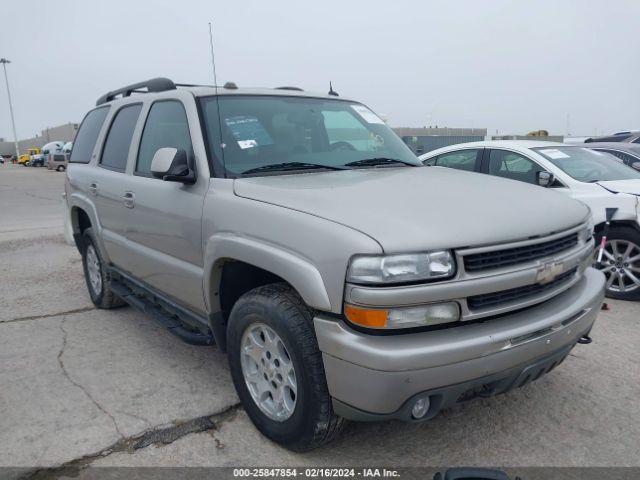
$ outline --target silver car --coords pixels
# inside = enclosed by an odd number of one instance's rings
[[[577,343],[590,343],[589,335],[603,299],[604,275],[590,266],[594,242],[588,207],[574,200],[534,186],[447,169],[426,168],[374,112],[359,102],[331,95],[305,93],[298,89],[238,89],[233,83],[222,87],[182,87],[162,77],[106,93],[86,116],[74,141],[65,187],[69,229],[82,256],[89,295],[97,308],[111,308],[127,303],[149,314],[180,338],[195,345],[214,345],[227,352],[234,385],[251,420],[264,435],[291,449],[306,450],[333,439],[346,419],[424,421],[446,408],[474,398],[503,393],[533,381],[559,365]]]

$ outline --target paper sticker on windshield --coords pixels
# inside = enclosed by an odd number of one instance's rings
[[[366,107],[362,105],[351,105],[351,108],[359,114],[362,119],[369,123],[380,124],[384,124],[384,121],[381,119],[374,113]]]
[[[252,148],[258,146],[258,144],[256,140],[250,139],[252,140],[238,140],[237,142],[239,147],[242,149]]]
[[[273,141],[271,137],[257,117],[241,115],[233,117],[226,118],[225,122],[232,134],[241,149],[245,149],[268,145],[272,145]]]
[[[552,159],[559,159],[570,158],[570,156],[557,149],[544,149],[538,151],[543,154]]]

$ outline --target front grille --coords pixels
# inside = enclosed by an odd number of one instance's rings
[[[549,256],[562,251],[567,250],[577,245],[578,241],[578,233],[572,233],[572,234],[556,239],[536,244],[500,250],[467,255],[464,258],[464,264],[467,272],[478,272],[527,262]]]
[[[491,293],[468,297],[467,301],[468,305],[471,310],[478,310],[490,307],[495,307],[507,303],[520,300],[525,300],[531,297],[542,295],[568,282],[576,273],[577,267],[563,273],[550,282],[545,284],[534,284]]]

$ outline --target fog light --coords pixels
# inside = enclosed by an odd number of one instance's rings
[[[420,419],[425,416],[428,410],[429,410],[430,402],[428,397],[422,397],[417,399],[414,404],[412,408],[412,417],[415,419]]]

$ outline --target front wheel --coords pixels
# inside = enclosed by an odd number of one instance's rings
[[[257,428],[267,437],[291,450],[300,451],[309,450],[329,441],[339,433],[344,420],[334,414],[327,386],[322,359],[313,328],[313,315],[297,294],[287,284],[272,284],[254,289],[242,296],[235,304],[229,318],[227,346],[231,373],[236,390],[247,413]]]
[[[640,232],[631,227],[612,227],[607,237],[601,263],[599,267],[607,278],[606,285],[606,295],[611,298],[625,300],[640,300]],[[602,236],[600,234],[597,239],[599,243]]]

